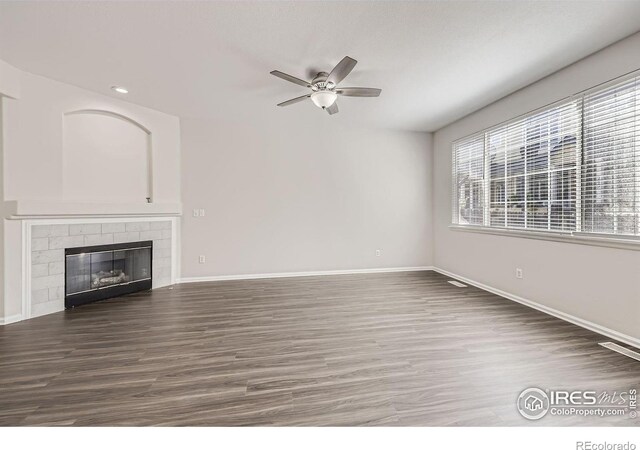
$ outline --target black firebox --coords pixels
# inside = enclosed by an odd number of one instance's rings
[[[65,308],[72,308],[86,303],[127,294],[152,288],[152,275],[153,241],[142,241],[138,242],[69,248],[65,250]]]

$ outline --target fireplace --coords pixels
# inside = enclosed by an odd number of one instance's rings
[[[91,302],[144,290],[150,290],[152,286],[152,274],[153,240],[136,242],[71,248],[65,249],[65,308],[70,308]]]

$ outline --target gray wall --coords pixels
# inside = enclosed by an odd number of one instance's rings
[[[627,250],[454,231],[448,228],[451,221],[451,145],[452,141],[621,75],[640,68],[640,34],[636,34],[456,122],[436,132],[434,136],[434,218],[434,264],[438,267],[473,280],[637,338],[640,336],[640,251]],[[524,278],[520,280],[515,278],[515,267],[524,268]]]
[[[319,110],[316,123],[279,114],[275,106],[262,123],[227,123],[190,119],[181,119],[184,217],[182,223],[182,278],[291,272],[424,266],[431,265],[431,134],[424,133],[344,128],[339,115],[330,117]],[[203,208],[207,212],[205,218],[193,218],[193,208]],[[198,255],[206,255],[207,263],[199,264]],[[382,257],[375,257],[376,249],[382,249]]]

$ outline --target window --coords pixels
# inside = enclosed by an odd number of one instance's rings
[[[574,101],[542,112],[486,132],[490,199],[488,225],[497,227],[526,228],[550,230],[572,230],[575,226],[575,214],[576,184],[570,181],[576,178],[577,143],[580,132],[580,104]]]
[[[484,221],[484,136],[477,136],[459,144],[454,144],[454,182],[457,195],[457,202],[458,208],[454,217],[454,222],[462,224],[467,224],[482,225]]]
[[[453,146],[454,209],[453,220],[455,224],[503,228],[539,230],[558,232],[579,232],[630,235],[640,235],[640,80],[636,78],[597,91],[585,94],[456,142]]]
[[[584,217],[581,230],[588,232],[629,235],[640,235],[640,91],[637,78],[629,81],[606,90],[585,96],[584,103],[584,123],[583,172],[582,181],[584,188],[583,199]]]

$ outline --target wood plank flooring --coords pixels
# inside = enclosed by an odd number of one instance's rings
[[[638,426],[637,419],[619,418],[546,417],[536,422],[527,421],[516,412],[516,398],[525,387],[624,390],[640,386],[640,362],[596,345],[607,338],[473,287],[459,288],[447,283],[448,278],[432,271],[185,284],[96,303],[0,328],[0,425],[100,425],[159,426],[199,425],[216,426],[257,425],[275,426],[436,425],[607,425]]]

